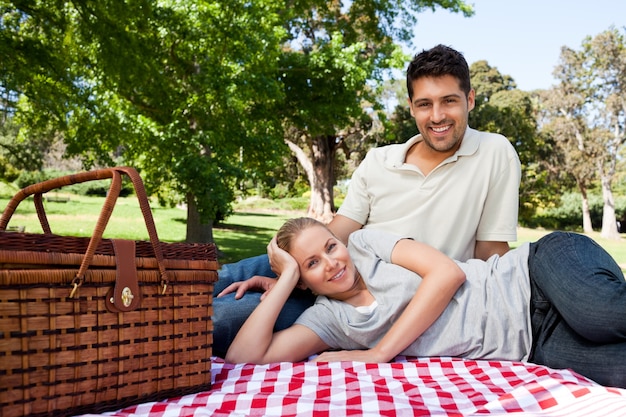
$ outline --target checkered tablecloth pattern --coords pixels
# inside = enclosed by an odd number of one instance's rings
[[[604,387],[567,370],[557,370],[518,362],[465,360],[453,358],[436,358],[420,359],[399,357],[394,363],[370,364],[355,362],[319,363],[309,362],[272,364],[268,365],[228,364],[218,358],[213,358],[213,384],[211,390],[162,402],[141,404],[107,415],[131,417],[247,416],[457,416],[517,414],[528,416],[626,416],[626,390]]]

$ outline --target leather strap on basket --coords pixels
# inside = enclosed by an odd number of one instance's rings
[[[73,288],[69,297],[74,296],[77,289],[82,284],[85,274],[99,244],[120,192],[121,188],[121,175],[125,174],[131,179],[137,196],[158,265],[161,277],[162,294],[166,290],[168,282],[168,275],[164,265],[164,257],[142,180],[136,170],[131,167],[115,167],[100,170],[88,171],[52,179],[28,186],[17,192],[8,203],[0,219],[0,230],[4,232],[18,204],[30,195],[34,196],[36,209],[44,233],[51,234],[50,229],[42,202],[42,194],[57,188],[83,182],[111,178],[112,182],[86,252],[78,272],[72,283]]]
[[[134,310],[140,305],[141,299],[141,295],[136,265],[135,253],[136,241],[117,239],[113,239],[112,242],[115,254],[116,262],[116,273],[115,286],[111,289],[107,295],[105,303],[110,312],[126,312]]]

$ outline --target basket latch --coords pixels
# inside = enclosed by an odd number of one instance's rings
[[[134,310],[140,305],[141,299],[136,265],[135,248],[135,241],[131,240],[112,239],[116,260],[116,274],[115,285],[108,293],[106,299],[106,305],[109,310],[113,312],[126,312]]]

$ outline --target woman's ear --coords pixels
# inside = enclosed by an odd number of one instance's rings
[[[296,285],[296,288],[303,290],[306,290],[308,288],[306,284],[300,279]]]

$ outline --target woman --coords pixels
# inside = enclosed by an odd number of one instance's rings
[[[347,249],[323,224],[308,218],[288,220],[268,247],[272,267],[280,277],[270,292],[242,327],[226,356],[226,361],[261,363],[302,360],[322,351],[316,361],[340,361],[386,362],[398,355],[417,356],[452,356],[476,359],[523,360],[558,368],[570,368],[602,384],[626,388],[626,282],[619,266],[598,244],[583,235],[560,232],[552,233],[533,243],[526,243],[502,256],[493,255],[488,261],[472,260],[463,263],[454,261],[428,245],[377,230],[365,229],[352,233]],[[273,326],[284,302],[295,287],[308,288],[318,295],[315,305],[306,310],[291,328],[273,334]]]

